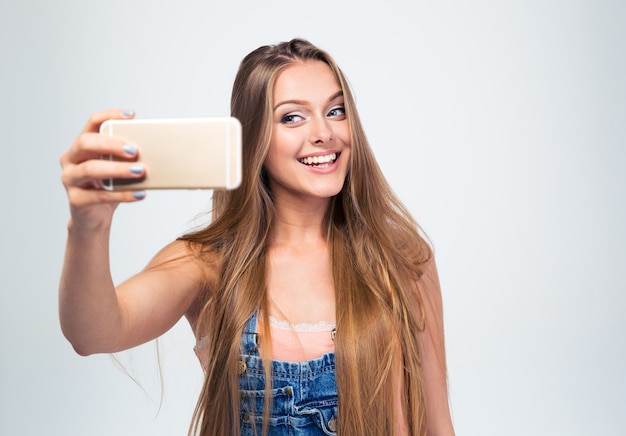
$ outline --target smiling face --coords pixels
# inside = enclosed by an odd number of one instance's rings
[[[344,100],[341,88],[329,66],[320,61],[307,60],[289,65],[277,77],[273,92],[272,132],[269,152],[265,165],[269,178],[270,187],[275,200],[288,197],[300,200],[327,199],[339,193],[343,186],[347,174],[350,158],[350,131],[344,107]]]

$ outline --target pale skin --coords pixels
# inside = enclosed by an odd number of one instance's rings
[[[60,317],[63,333],[80,355],[117,352],[149,341],[166,332],[184,315],[195,326],[195,304],[206,289],[207,271],[191,260],[176,260],[186,251],[185,242],[176,241],[163,248],[149,263],[145,269],[117,286],[113,283],[109,266],[109,237],[113,214],[118,204],[142,200],[143,194],[129,191],[108,192],[101,189],[99,180],[114,177],[139,177],[150,170],[135,161],[141,150],[120,138],[108,138],[97,133],[100,124],[108,119],[132,118],[134,114],[112,110],[93,114],[72,146],[61,156],[62,180],[68,194],[71,216],[69,223],[65,259],[59,289]],[[322,228],[323,218],[331,197],[340,191],[346,176],[350,159],[350,134],[339,86],[329,68],[324,63],[309,61],[288,66],[278,77],[275,87],[270,152],[266,165],[276,209],[268,247],[267,288],[270,305],[270,314],[293,323],[313,323],[335,320],[335,299],[328,243]],[[429,427],[429,435],[453,435],[449,412],[445,375],[436,359],[445,359],[442,341],[432,340],[443,337],[443,325],[428,325],[422,341]],[[441,299],[438,293],[427,308],[434,316],[429,319],[441,319]],[[103,153],[125,158],[124,162],[98,160]],[[320,166],[304,165],[308,157],[325,163]],[[208,283],[216,279],[216,271],[208,271]]]

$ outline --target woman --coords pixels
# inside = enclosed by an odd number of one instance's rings
[[[143,271],[115,288],[108,267],[108,241],[113,212],[119,203],[142,200],[143,192],[105,192],[98,181],[113,177],[142,177],[148,170],[135,160],[139,152],[134,145],[95,133],[105,119],[131,117],[132,113],[115,110],[93,114],[81,135],[62,157],[63,177],[71,208],[66,255],[60,286],[60,313],[63,332],[79,354],[121,351],[156,338],[186,315],[198,339],[197,354],[207,375],[189,433],[207,435],[259,434],[422,435],[453,435],[448,403],[440,289],[432,252],[411,216],[393,194],[378,167],[363,132],[347,81],[330,56],[303,39],[259,48],[243,59],[232,90],[231,113],[242,122],[244,177],[238,190],[214,192],[211,224],[162,248]],[[127,161],[106,162],[96,159],[103,153],[110,153]]]

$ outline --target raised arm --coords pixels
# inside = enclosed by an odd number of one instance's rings
[[[146,269],[116,288],[111,277],[109,263],[109,237],[113,213],[120,202],[135,202],[143,198],[143,193],[130,191],[108,192],[102,189],[100,180],[112,177],[141,177],[146,169],[136,162],[139,151],[136,146],[118,138],[110,138],[97,133],[101,123],[108,119],[133,117],[119,109],[93,114],[74,144],[61,156],[62,180],[68,195],[71,217],[69,222],[66,251],[59,289],[59,309],[62,331],[78,353],[82,355],[104,352],[116,352],[150,340],[166,331],[189,309],[203,288],[202,270],[191,258],[184,243],[177,241],[166,247],[152,260]],[[100,159],[101,154],[113,154],[123,161],[108,161]]]

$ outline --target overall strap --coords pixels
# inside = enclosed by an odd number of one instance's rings
[[[245,355],[259,355],[259,335],[256,330],[257,330],[257,311],[254,311],[248,320],[245,325],[241,336],[240,343],[241,353]]]

